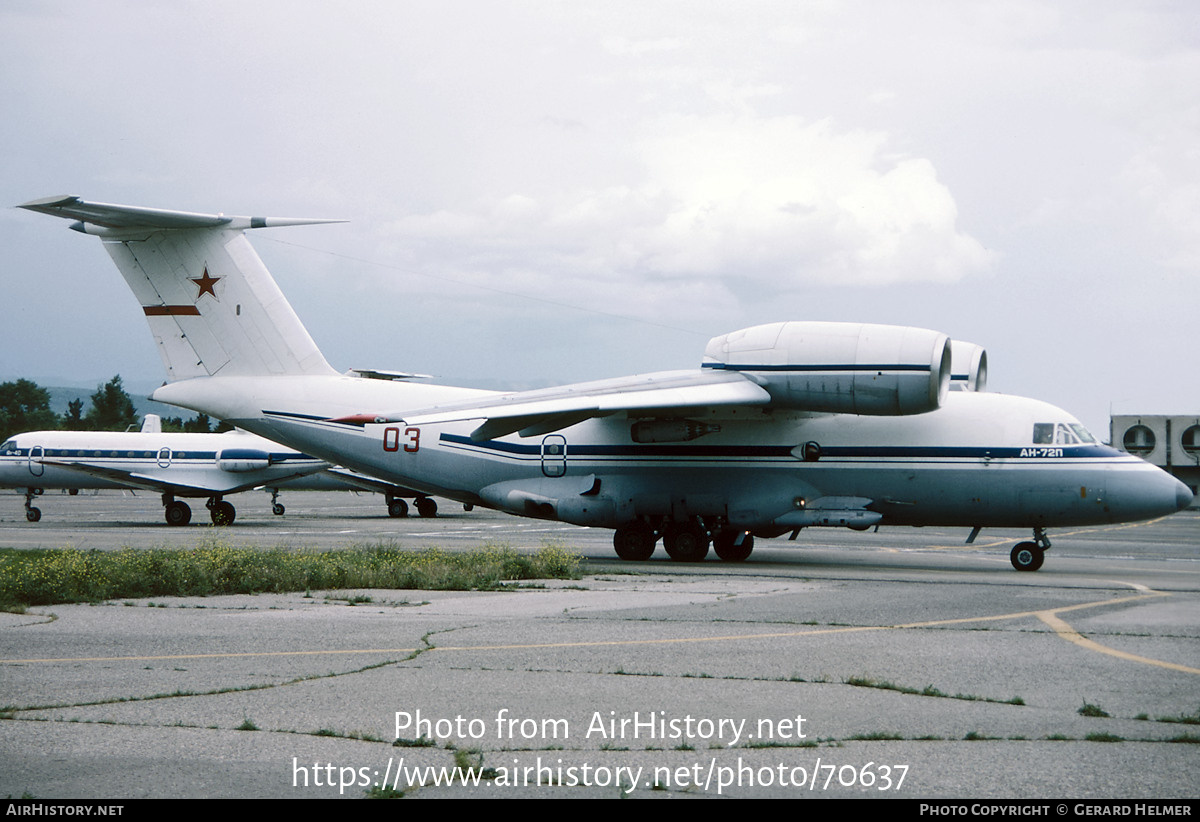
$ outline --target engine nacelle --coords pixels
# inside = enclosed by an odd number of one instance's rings
[[[775,405],[809,411],[869,415],[902,415],[924,413],[937,408],[948,389],[951,373],[951,347],[947,335],[924,329],[884,325],[820,322],[787,322],[756,326],[714,338],[706,346],[703,367],[739,371],[758,382],[771,394]]]
[[[217,465],[220,470],[236,473],[254,471],[267,468],[271,465],[270,456],[267,452],[258,449],[236,448],[225,448],[217,453]]]
[[[951,340],[952,364],[951,387],[962,390],[982,392],[986,390],[987,374],[987,356],[984,348],[976,344]]]

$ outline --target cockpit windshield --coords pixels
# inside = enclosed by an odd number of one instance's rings
[[[0,454],[9,454],[15,452],[17,448],[16,440],[9,440],[0,445]]]
[[[1097,440],[1084,426],[1078,423],[1035,423],[1033,429],[1033,443],[1041,445],[1074,445],[1082,443],[1094,444]]]

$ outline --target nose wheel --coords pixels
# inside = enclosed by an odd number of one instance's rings
[[[1010,554],[1010,562],[1017,571],[1032,572],[1039,570],[1043,564],[1045,551],[1050,548],[1051,544],[1043,528],[1037,527],[1034,531],[1034,541],[1021,542],[1014,546]]]

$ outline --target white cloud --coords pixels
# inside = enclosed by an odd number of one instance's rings
[[[874,132],[837,130],[829,121],[809,122],[790,116],[718,115],[702,116],[662,115],[625,142],[637,162],[629,177],[604,188],[576,187],[569,178],[555,188],[542,179],[530,185],[541,192],[537,197],[516,193],[479,199],[460,208],[406,216],[392,225],[392,234],[406,246],[421,246],[422,263],[444,271],[492,273],[510,283],[519,271],[526,280],[537,272],[559,288],[619,284],[643,306],[681,300],[681,293],[734,294],[729,283],[751,281],[754,298],[826,284],[871,285],[902,282],[953,282],[991,267],[994,256],[956,226],[957,208],[929,160],[887,156],[885,134]]]

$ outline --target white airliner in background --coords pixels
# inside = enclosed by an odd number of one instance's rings
[[[699,367],[510,394],[339,374],[329,366],[244,235],[246,229],[336,221],[223,216],[96,203],[73,197],[52,197],[20,207],[76,221],[71,228],[100,237],[142,307],[170,378],[151,398],[208,414],[310,454],[404,487],[521,515],[614,529],[616,554],[631,561],[650,558],[660,538],[673,560],[702,561],[712,543],[722,560],[745,560],[756,537],[775,537],[810,526],[936,525],[972,528],[968,542],[984,527],[1030,527],[1034,540],[1016,544],[1010,557],[1017,570],[1037,570],[1049,545],[1045,528],[1151,519],[1180,510],[1193,499],[1185,485],[1144,461],[1098,443],[1075,418],[1054,406],[1031,399],[966,390],[950,392],[953,344],[942,333],[909,327],[815,322],[782,322],[745,329],[711,339]],[[969,383],[981,388],[985,357],[976,346],[961,346]]]
[[[435,500],[349,471],[246,432],[237,430],[218,434],[162,432],[160,417],[146,414],[140,432],[44,431],[16,434],[0,445],[0,487],[24,489],[26,518],[31,522],[40,521],[41,511],[31,503],[47,489],[77,490],[130,488],[160,492],[167,524],[184,526],[191,521],[191,506],[177,497],[204,498],[214,525],[232,525],[237,511],[224,496],[262,487],[271,491],[273,513],[283,515],[285,508],[278,500],[279,490],[366,490],[384,493],[391,516],[406,516],[409,508],[402,496],[417,496],[416,506],[423,517],[436,515]]]

